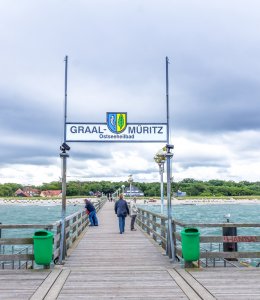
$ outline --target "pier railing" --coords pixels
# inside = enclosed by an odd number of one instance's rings
[[[200,254],[200,259],[204,259],[206,266],[210,260],[215,262],[218,258],[225,262],[230,261],[235,261],[239,259],[249,259],[260,258],[260,250],[259,245],[255,244],[254,249],[258,249],[259,251],[252,250],[248,251],[243,250],[243,244],[248,243],[253,244],[254,243],[260,243],[260,224],[258,223],[226,223],[203,224],[199,223],[185,223],[175,220],[173,221],[174,235],[176,249],[175,253],[180,257],[182,257],[181,242],[181,229],[188,227],[197,227],[200,231],[200,245],[201,249]],[[230,234],[226,236],[224,232],[225,228],[237,229],[236,235],[232,235],[232,229]],[[254,231],[258,232],[254,236],[250,233]],[[203,232],[209,232],[206,234]]]
[[[181,222],[176,220],[172,220],[172,226],[174,250],[175,255],[180,259],[182,258],[181,230],[186,227],[195,227],[199,229],[200,233],[200,259],[205,262],[205,265],[208,266],[210,261],[214,261],[211,265],[214,265],[217,260],[222,260],[225,266],[227,262],[235,261],[239,259],[260,259],[260,223],[253,224],[243,223],[219,223],[211,224],[191,223]],[[144,209],[139,207],[136,221],[140,228],[153,238],[164,250],[166,247],[166,236],[168,220],[167,216]],[[226,235],[223,233],[225,228],[237,228],[237,235]],[[244,244],[247,243],[254,244],[254,250],[245,250]]]
[[[166,248],[167,239],[166,241],[167,231],[167,225],[168,219],[165,215],[152,212],[148,210],[139,207],[138,210],[138,214],[136,220],[136,222],[142,230],[146,232],[148,235],[152,236],[153,239],[160,244],[163,249],[167,249]]]
[[[0,229],[2,232],[2,236],[0,239],[0,268],[4,269],[6,268],[11,269],[30,268],[34,268],[33,239],[33,237],[7,238],[2,237],[5,230],[28,230],[33,231],[43,229],[52,231],[54,235],[53,248],[53,261],[56,262],[59,256],[60,250],[61,224],[61,220],[60,220],[52,224],[0,224]],[[66,250],[72,247],[75,242],[84,229],[88,226],[89,222],[88,216],[84,210],[81,210],[71,215],[66,217],[65,221],[66,243]],[[99,211],[105,203],[107,199],[102,199],[93,203],[97,211]]]

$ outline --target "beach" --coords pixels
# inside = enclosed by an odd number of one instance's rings
[[[21,199],[1,199],[0,197],[0,205],[40,205],[44,206],[44,205],[48,206],[55,205],[61,205],[62,203],[62,199],[25,199],[27,198]],[[85,198],[71,198],[73,199],[67,198],[66,201],[67,204],[78,204],[83,205],[84,203],[84,199],[87,199]],[[98,200],[96,199],[92,199],[93,202],[95,202]]]
[[[182,199],[172,198],[172,205],[201,205],[205,204],[206,205],[210,204],[214,205],[225,204],[260,204],[260,199],[247,199],[249,198],[241,199],[232,199],[234,198],[226,199],[220,199],[222,198],[217,199],[213,198],[189,199]],[[14,199],[16,198],[10,199],[0,199],[0,205],[39,205],[43,206],[60,205],[62,204],[62,199],[28,199],[24,198]],[[146,199],[142,198],[137,200],[137,204],[142,205],[144,204],[149,205],[161,205],[161,199]],[[66,198],[66,204],[71,205],[71,204],[76,205],[83,205],[86,198]],[[93,202],[100,200],[99,198],[91,198],[90,200]],[[166,197],[164,200],[164,206],[168,202]],[[131,199],[126,198],[127,202]]]

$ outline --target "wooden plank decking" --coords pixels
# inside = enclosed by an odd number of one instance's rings
[[[16,299],[18,300],[29,299],[34,293],[43,283],[52,273],[50,270],[43,271],[31,270],[0,270],[0,299]],[[50,280],[54,281],[53,278]]]
[[[213,294],[216,299],[235,300],[243,300],[247,299],[254,300],[260,299],[260,268],[239,268],[241,269],[233,268],[209,268],[202,271],[189,271],[190,275],[208,290]]]
[[[168,258],[162,255],[158,248],[148,239],[144,235],[141,231],[130,231],[129,218],[127,218],[126,231],[123,235],[119,234],[118,221],[113,209],[114,203],[107,202],[98,216],[100,225],[97,227],[90,227],[83,238],[66,261],[65,267],[70,269],[70,273],[63,287],[59,294],[58,299],[166,299],[187,299],[187,297],[173,279],[167,270],[173,268]]]
[[[61,300],[72,299],[126,299],[130,300],[139,299],[205,299],[209,300],[216,299],[260,299],[260,268],[246,268],[242,269],[230,268],[215,268],[195,270],[185,270],[176,265],[171,264],[168,258],[162,254],[161,250],[155,243],[139,230],[133,232],[129,230],[129,218],[127,218],[126,231],[123,235],[119,235],[118,220],[113,210],[114,204],[107,202],[98,215],[100,225],[96,227],[89,227],[69,255],[64,266],[56,266],[54,270],[28,270],[22,271],[4,270],[0,271],[0,299],[29,299],[33,300],[50,299],[57,299]]]

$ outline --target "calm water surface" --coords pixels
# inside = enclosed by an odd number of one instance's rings
[[[223,216],[229,213],[231,215],[230,222],[235,223],[260,223],[260,204],[233,204],[189,205],[174,205],[172,208],[172,212],[173,218],[183,222],[196,223],[221,223],[226,222],[226,218]],[[38,205],[0,205],[0,221],[3,224],[47,224],[55,222],[61,218],[61,205],[54,205],[50,206],[46,205],[42,206]],[[2,237],[21,236],[32,236],[34,231],[35,230],[2,230]],[[239,243],[239,251],[260,251],[260,243]],[[260,228],[238,228],[238,235],[260,235]],[[67,205],[67,215],[69,215],[83,209],[84,205],[79,204],[75,205]],[[213,228],[200,229],[202,235],[222,234],[221,229]],[[160,213],[160,205],[141,205],[145,208]],[[166,207],[164,213],[167,215]]]
[[[50,206],[44,205],[0,205],[0,222],[3,224],[51,224],[61,219],[61,205],[54,205]],[[9,230],[2,230],[2,237],[7,237],[21,235],[26,236],[30,236],[34,230],[19,230],[11,229]],[[73,213],[83,209],[84,205],[76,204],[78,205],[67,205],[66,210],[66,215],[74,214]]]

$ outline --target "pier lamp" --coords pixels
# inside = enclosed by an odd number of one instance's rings
[[[122,185],[121,187],[122,189],[122,193],[124,197],[124,191],[125,185]]]
[[[128,181],[130,185],[130,199],[132,196],[132,186],[133,180],[132,175],[129,175],[128,180]]]
[[[154,161],[158,164],[159,167],[160,181],[161,202],[161,212],[163,215],[164,209],[164,197],[163,184],[163,180],[164,166],[166,159],[166,151],[162,150],[159,150],[154,157]]]

